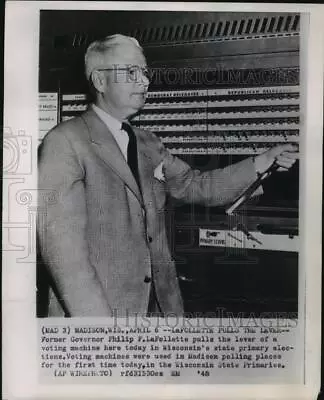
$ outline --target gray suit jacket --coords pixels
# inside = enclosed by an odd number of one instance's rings
[[[60,297],[71,316],[105,316],[112,312],[122,315],[147,312],[151,279],[154,283],[158,301],[163,312],[179,314],[183,313],[183,304],[176,274],[175,266],[168,249],[164,217],[164,205],[167,191],[176,199],[208,205],[221,205],[232,201],[257,177],[251,158],[223,169],[201,173],[190,168],[186,163],[170,154],[155,135],[147,131],[135,129],[138,143],[138,154],[141,192],[112,134],[93,110],[89,109],[81,116],[60,124],[47,134],[41,146],[39,158],[39,193],[49,192],[47,196],[39,195],[39,206],[42,211],[42,218],[38,218],[38,237],[42,256],[55,282]],[[154,170],[163,161],[165,182],[154,178]],[[61,314],[53,301],[50,306],[50,316]]]

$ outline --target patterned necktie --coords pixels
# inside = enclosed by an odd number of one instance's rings
[[[123,130],[128,134],[129,140],[127,151],[127,161],[129,166],[138,185],[139,189],[141,189],[139,176],[138,165],[137,146],[137,142],[135,134],[131,126],[127,123],[122,123],[122,130]]]

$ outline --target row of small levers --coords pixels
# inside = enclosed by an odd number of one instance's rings
[[[139,124],[134,123],[134,126],[138,126],[144,129],[159,133],[160,132],[208,132],[212,131],[233,130],[238,130],[242,131],[247,130],[262,130],[272,130],[278,128],[278,129],[289,130],[289,129],[294,130],[299,128],[299,120],[288,121],[283,119],[267,121],[263,119],[259,121],[253,120],[247,122],[239,121],[241,122],[233,121],[220,121],[217,123],[208,124],[204,123],[197,123],[193,122],[190,124],[168,124],[164,125],[154,124],[142,126]]]
[[[202,119],[227,118],[242,118],[246,117],[251,118],[255,117],[258,118],[265,118],[288,117],[299,117],[299,110],[290,110],[277,108],[271,109],[261,109],[256,110],[253,108],[245,109],[241,111],[240,108],[236,108],[232,108],[225,111],[219,110],[207,110],[203,112],[185,112],[187,113],[180,112],[164,113],[166,112],[154,113],[147,113],[138,115],[132,119],[141,122],[147,121],[166,120],[179,120]]]
[[[132,125],[156,132],[203,132],[225,130],[238,130],[242,131],[247,130],[256,130],[261,129],[265,130],[280,129],[294,130],[299,128],[299,116],[293,116],[286,117],[282,115],[271,118],[269,116],[265,117],[258,115],[258,117],[240,118],[241,117],[223,119],[219,118],[215,119],[215,118],[208,123],[203,119],[199,120],[196,118],[189,120],[173,120],[170,124],[168,120],[160,121],[153,120],[151,124],[150,121],[139,121],[135,119],[132,120]],[[66,115],[62,114],[62,121],[66,121],[74,117],[74,115]]]
[[[210,146],[206,145],[202,146],[197,145],[193,146],[187,146],[183,147],[181,144],[169,146],[166,146],[171,154],[194,154],[209,155],[207,154],[216,155],[250,155],[263,153],[269,149],[274,146],[274,143],[261,143],[263,144],[249,145],[232,145],[214,146]]]
[[[241,102],[241,104],[229,105],[228,103],[220,105],[217,101],[213,106],[205,106],[201,103],[191,103],[191,107],[186,108],[184,107],[177,107],[173,109],[163,109],[161,108],[153,109],[145,107],[136,118],[142,120],[159,117],[160,118],[187,119],[189,115],[203,117],[214,114],[220,115],[220,114],[253,113],[259,113],[290,112],[294,113],[299,111],[299,105],[297,101],[291,102],[273,102],[272,103],[263,101],[254,101],[253,104],[246,105],[246,103]],[[62,112],[84,112],[87,108],[87,104],[66,104],[62,106]]]
[[[226,113],[238,110],[240,112],[252,112],[257,111],[261,112],[290,111],[297,111],[299,108],[299,99],[288,99],[285,98],[281,99],[239,100],[217,101],[211,101],[207,102],[197,101],[183,101],[163,103],[153,104],[146,104],[140,115],[154,115],[162,113],[166,115],[179,114],[184,114],[197,112],[204,113],[208,113],[216,111],[219,113]],[[84,112],[87,108],[87,104],[83,103],[67,103],[62,105],[62,112]],[[232,106],[234,110],[230,110]],[[179,109],[183,110],[179,113]]]
[[[162,109],[185,108],[189,108],[194,107],[199,108],[222,107],[226,107],[230,104],[234,106],[247,106],[255,104],[257,105],[262,104],[297,104],[299,100],[299,93],[286,93],[288,94],[264,95],[261,94],[257,95],[243,95],[223,96],[200,98],[173,98],[146,100],[145,109]]]
[[[235,143],[260,143],[269,142],[276,143],[299,142],[299,134],[289,135],[277,135],[273,134],[267,135],[251,135],[249,136],[241,134],[239,135],[228,135],[188,136],[170,136],[162,137],[161,140],[165,143],[202,143],[207,145],[209,143],[228,143],[226,144]]]

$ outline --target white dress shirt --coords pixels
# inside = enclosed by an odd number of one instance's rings
[[[127,132],[121,129],[122,123],[103,110],[97,106],[93,104],[92,105],[93,109],[111,132],[119,147],[126,161],[127,161],[127,151],[129,140],[129,138]]]

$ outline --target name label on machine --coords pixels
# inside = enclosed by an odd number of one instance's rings
[[[226,231],[217,230],[203,229],[199,229],[199,246],[225,247],[226,245]]]
[[[199,228],[199,246],[235,248],[243,248],[259,250],[279,251],[290,252],[299,252],[299,240],[298,236],[294,236],[273,234],[264,234],[260,232],[250,232],[250,237],[240,230],[216,230]]]

